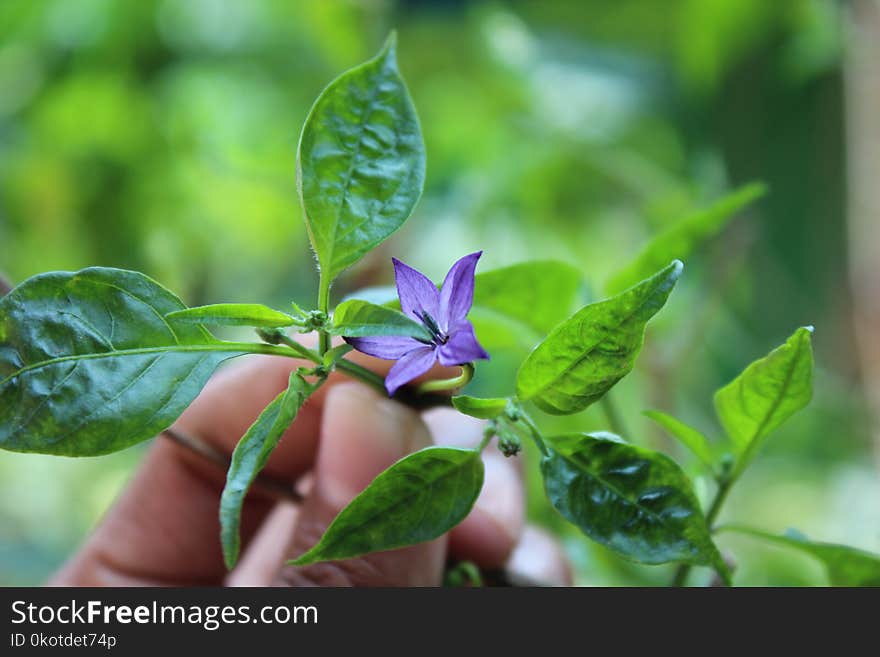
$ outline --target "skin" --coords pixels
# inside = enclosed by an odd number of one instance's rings
[[[486,484],[471,514],[447,535],[428,543],[344,561],[301,567],[284,566],[285,560],[297,556],[314,544],[338,512],[383,470],[408,453],[431,444],[474,446],[481,438],[482,424],[448,409],[436,409],[420,414],[358,383],[336,374],[306,403],[268,462],[266,474],[295,483],[306,498],[300,508],[253,490],[245,501],[242,517],[242,557],[232,573],[225,570],[220,549],[217,509],[226,474],[199,456],[169,440],[156,440],[130,483],[79,551],[48,582],[54,586],[246,585],[251,586],[439,586],[447,557],[473,561],[485,568],[507,567],[519,574],[549,584],[570,585],[570,571],[561,550],[549,535],[524,524],[523,486],[516,459],[506,459],[491,446],[485,450]],[[174,426],[229,453],[265,405],[286,386],[290,370],[305,363],[279,357],[253,356],[220,371]],[[352,353],[354,360],[384,375],[391,363]],[[446,377],[455,372],[438,368],[428,375]]]

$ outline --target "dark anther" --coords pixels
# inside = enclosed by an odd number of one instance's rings
[[[434,318],[427,312],[423,311],[419,316],[425,326],[431,334],[436,344],[441,345],[446,344],[450,337],[442,331]]]

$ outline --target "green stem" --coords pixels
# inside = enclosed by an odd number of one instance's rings
[[[711,531],[714,531],[714,524],[727,497],[736,479],[731,478],[720,483],[714,499],[706,515],[706,521]]]
[[[411,388],[403,388],[394,399],[415,409],[424,409],[442,406],[451,406],[451,398],[447,395],[425,394]],[[380,375],[358,364],[343,358],[335,362],[335,368],[353,378],[365,383],[384,395],[386,394],[384,378]],[[273,347],[277,351],[271,352],[293,357],[301,357],[311,361],[317,365],[323,365],[323,359],[321,354],[302,345],[288,336],[281,334],[276,338],[289,348]],[[297,352],[295,356],[290,353],[291,349]],[[259,346],[274,347],[271,345],[255,345]]]
[[[428,381],[419,385],[416,389],[417,394],[421,394],[433,392],[441,392],[460,389],[472,380],[475,370],[472,362],[461,365],[461,373],[456,377],[445,379]]]
[[[384,394],[387,394],[384,383],[384,378],[378,374],[349,360],[341,359],[335,363],[337,369],[369,385]]]
[[[528,429],[533,440],[541,452],[543,456],[547,456],[549,453],[540,431],[533,421],[524,411],[520,410],[520,414],[519,421],[523,423]]]
[[[494,424],[490,424],[484,432],[483,437],[477,449],[477,451],[482,453],[494,437],[495,437],[496,433]]]
[[[706,523],[710,530],[710,532],[714,531],[713,526],[728,495],[736,480],[736,477],[730,477],[720,481],[714,497],[706,514]],[[684,586],[691,569],[690,564],[682,564],[676,570],[670,586],[676,587],[680,587]]]
[[[329,315],[329,302],[330,282],[321,270],[319,284],[318,309],[326,315]],[[330,336],[328,332],[324,330],[319,330],[319,352],[322,356],[329,350],[331,345],[330,340]]]
[[[600,400],[602,408],[610,427],[611,431],[619,436],[632,439],[632,437],[627,430],[626,425],[618,408],[609,391]]]

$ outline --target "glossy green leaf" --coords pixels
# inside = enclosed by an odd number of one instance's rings
[[[506,398],[480,398],[462,395],[452,397],[453,406],[460,412],[473,417],[481,419],[491,419],[496,417],[505,411],[508,401]]]
[[[782,345],[763,358],[750,364],[740,375],[729,384],[716,392],[714,399],[717,414],[730,439],[734,451],[738,458],[734,471],[734,476],[740,473],[751,461],[767,436],[793,414],[808,404],[812,396],[812,380],[813,360],[811,344],[812,327],[801,327]]]
[[[461,522],[470,511],[482,487],[484,470],[479,452],[475,450],[443,447],[428,447],[405,457],[383,472],[337,516],[316,545],[291,563],[295,565],[305,565],[322,561],[344,559],[368,553],[394,549],[431,540],[440,536]]]
[[[717,234],[737,212],[766,193],[766,186],[761,183],[751,183],[741,187],[705,209],[695,212],[674,224],[654,237],[634,259],[611,278],[605,287],[609,294],[615,294],[633,285],[646,278],[673,259],[685,260],[702,243]]]
[[[395,38],[392,34],[379,54],[373,59],[341,75],[322,92],[307,117],[299,143],[297,162],[298,186],[310,238],[324,277],[330,280],[396,231],[410,215],[422,191],[425,175],[425,150],[416,113],[396,63]]]
[[[238,443],[233,453],[220,503],[221,542],[226,565],[230,570],[237,561],[240,549],[240,526],[242,507],[248,490],[259,473],[264,467],[284,432],[293,421],[305,401],[320,385],[307,382],[297,371],[290,374],[288,388],[278,395],[262,412]]]
[[[522,365],[517,375],[517,395],[522,400],[531,400],[544,411],[554,414],[567,414],[581,411],[599,399],[618,381],[630,372],[643,342],[646,323],[662,308],[681,273],[682,264],[676,261],[653,276],[617,296],[586,306],[553,330],[548,337],[535,348]]]
[[[712,471],[715,467],[715,460],[708,439],[701,432],[670,415],[656,410],[644,411],[644,415],[661,425],[665,430],[693,453],[705,465]]]
[[[542,460],[541,468],[548,497],[557,510],[592,539],[612,549],[625,558],[648,564],[679,562],[713,567],[726,577],[728,572],[714,544],[688,478],[675,462],[659,453],[594,434],[568,434],[547,439],[547,453]]]
[[[261,304],[214,304],[175,311],[165,316],[174,320],[178,323],[235,326],[242,326],[265,327],[269,328],[290,326],[296,323],[292,316]]]
[[[406,336],[429,343],[433,338],[425,326],[396,310],[360,300],[350,300],[342,303],[336,308],[333,314],[333,326],[331,330],[333,334],[349,337],[382,336]]]
[[[120,450],[147,439],[167,428],[198,394],[217,365],[225,359],[248,352],[247,345],[217,341],[201,326],[184,324],[165,318],[168,313],[186,308],[178,298],[152,280],[140,273],[108,268],[90,268],[75,272],[53,272],[30,278],[0,300],[0,447],[8,450],[72,456],[92,456]]]
[[[836,544],[811,541],[799,533],[789,532],[782,536],[738,525],[727,525],[720,528],[719,531],[730,531],[755,537],[783,546],[807,553],[823,563],[832,586],[853,587],[880,587],[880,555],[855,548]]]

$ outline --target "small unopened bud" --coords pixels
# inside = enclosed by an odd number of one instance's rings
[[[498,448],[505,457],[511,457],[517,455],[521,450],[522,446],[517,436],[510,435],[499,436]]]
[[[330,372],[330,368],[324,365],[319,365],[307,371],[306,374],[319,377],[320,378],[326,378]]]
[[[725,453],[720,459],[720,471],[722,476],[726,477],[730,473],[733,468],[735,464],[735,459],[733,455],[729,453]]]
[[[279,328],[257,328],[256,331],[257,335],[264,341],[268,343],[277,345],[281,343],[286,334]]]
[[[309,330],[324,330],[328,321],[328,317],[326,313],[318,310],[313,310],[308,312],[305,318],[305,327]]]

